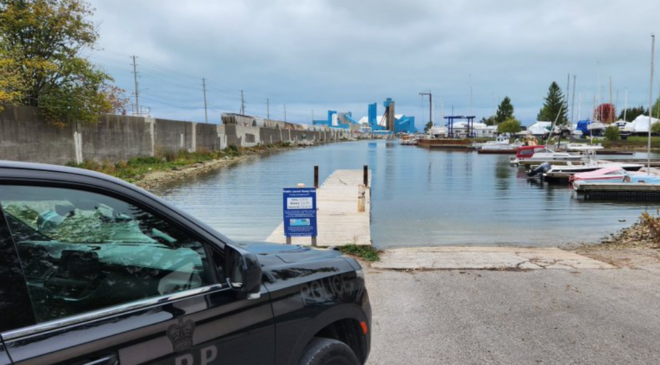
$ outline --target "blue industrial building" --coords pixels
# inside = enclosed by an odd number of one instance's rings
[[[328,111],[327,120],[313,120],[314,125],[324,125],[333,128],[359,130],[363,132],[379,134],[391,134],[393,129],[394,134],[403,133],[413,133],[417,132],[415,125],[415,118],[412,116],[408,116],[401,114],[394,114],[394,101],[390,98],[388,98],[382,103],[385,108],[385,113],[379,116],[377,111],[378,103],[368,104],[368,112],[367,116],[362,118],[358,121],[354,120],[351,112],[339,113],[336,111]],[[392,128],[387,122],[387,116],[391,113],[394,117],[394,122]]]

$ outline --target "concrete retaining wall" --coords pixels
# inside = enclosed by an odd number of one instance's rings
[[[295,142],[304,140],[328,142],[351,137],[350,132],[329,130],[323,131],[305,130],[289,123],[268,121],[271,127],[263,127],[232,124],[221,125],[128,116],[104,115],[97,124],[85,125],[69,125],[63,128],[59,128],[49,125],[39,116],[36,108],[20,106],[6,108],[0,115],[0,160],[10,160],[60,164],[90,160],[101,162],[126,160],[136,156],[153,156],[168,151],[205,151],[220,150],[229,146],[246,147],[283,142]]]

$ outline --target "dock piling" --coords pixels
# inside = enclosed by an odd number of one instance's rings
[[[366,185],[362,184],[358,186],[358,212],[365,212],[365,205]]]
[[[368,170],[368,165],[364,165],[363,168],[363,185],[366,187],[370,186],[369,185],[368,173],[369,169]]]
[[[316,165],[314,167],[314,186],[317,190],[319,187],[319,167],[320,166]]]

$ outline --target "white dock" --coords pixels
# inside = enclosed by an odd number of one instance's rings
[[[363,183],[363,170],[337,170],[327,178],[317,191],[317,218],[318,230],[317,245],[321,247],[348,245],[346,244],[371,245],[370,222],[370,188],[366,189],[365,198],[365,212],[358,212],[358,186]],[[286,243],[286,238],[284,234],[283,222],[272,233],[266,240],[267,242]],[[292,237],[292,244],[301,245],[311,245],[311,237]],[[369,186],[371,186],[371,172],[369,172]]]

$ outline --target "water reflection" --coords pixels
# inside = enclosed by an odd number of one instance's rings
[[[165,189],[164,198],[183,208],[230,237],[241,240],[261,240],[268,236],[282,220],[281,203],[281,189],[301,182],[311,186],[313,182],[313,165],[319,165],[321,182],[337,169],[361,169],[366,163],[372,171],[372,239],[377,247],[443,245],[497,245],[554,246],[564,242],[594,241],[631,223],[647,207],[639,204],[597,204],[575,200],[569,187],[561,185],[552,186],[528,179],[524,171],[509,166],[507,155],[480,155],[472,152],[438,151],[383,141],[362,141],[341,143],[253,158],[230,167],[182,181]]]

